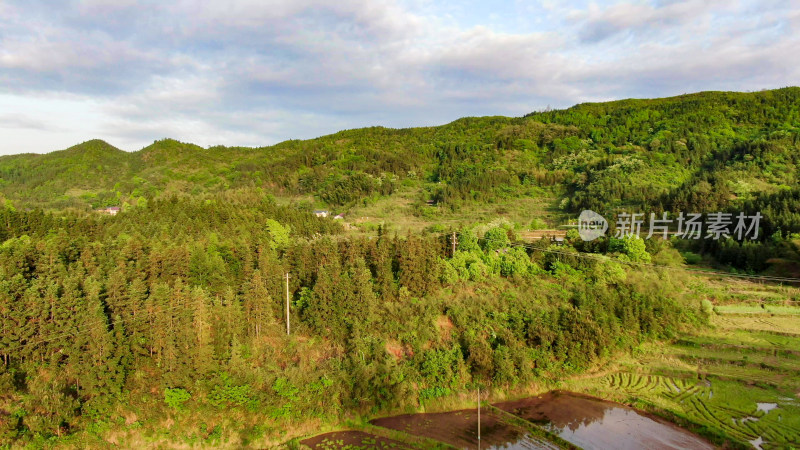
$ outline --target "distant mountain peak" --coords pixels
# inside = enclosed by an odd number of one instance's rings
[[[63,151],[75,154],[91,154],[100,156],[104,154],[124,152],[122,150],[100,139],[92,139],[68,148]]]

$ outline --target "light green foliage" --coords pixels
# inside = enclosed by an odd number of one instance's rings
[[[505,277],[518,276],[527,276],[534,275],[540,270],[538,266],[532,262],[526,251],[521,247],[514,247],[505,252],[501,253],[500,258],[500,274]]]
[[[620,253],[620,258],[628,261],[649,263],[651,260],[651,255],[647,252],[644,240],[637,236],[631,236],[619,239],[611,237],[609,241],[609,252]]]
[[[265,226],[270,235],[272,241],[271,245],[276,249],[280,248],[284,248],[290,243],[290,227],[281,225],[278,221],[272,219],[267,219]]]
[[[191,398],[191,394],[183,388],[165,388],[164,393],[164,401],[166,405],[174,409],[183,409],[183,405]]]
[[[279,406],[273,411],[272,416],[278,418],[280,417],[287,418],[293,414],[294,406],[298,399],[299,388],[294,385],[287,377],[278,377],[272,385],[273,392],[278,395],[281,399]]]
[[[480,251],[481,249],[478,243],[478,239],[474,232],[470,229],[465,228],[459,233],[458,250],[465,253]]]
[[[469,252],[459,250],[449,261],[450,266],[457,272],[460,278],[466,280],[470,279],[471,270],[470,267],[474,265],[480,264],[485,267],[481,259],[483,255],[479,248],[477,251]],[[477,269],[472,269],[473,271],[477,271]],[[481,269],[482,271],[487,269]]]
[[[483,281],[490,273],[490,268],[481,260],[476,260],[475,262],[471,262],[467,268],[468,275],[468,279],[472,281]]]
[[[510,247],[510,240],[508,236],[508,230],[503,227],[494,227],[486,232],[483,238],[482,247],[485,252],[495,251],[499,249]]]
[[[456,386],[458,381],[458,370],[462,363],[461,353],[459,347],[454,347],[450,349],[428,350],[423,355],[422,362],[420,368],[420,373],[425,380],[431,387],[446,388],[451,388]]]
[[[608,260],[594,266],[592,273],[595,280],[599,283],[604,285],[607,284],[614,284],[623,282],[626,279],[627,275],[622,265],[612,260]]]
[[[531,259],[523,247],[511,246],[511,242],[508,236],[508,230],[503,226],[494,226],[487,231],[479,247],[471,230],[463,230],[460,235],[462,240],[459,245],[459,250],[451,259],[444,261],[442,279],[450,283],[459,278],[463,280],[480,281],[492,276],[515,277],[513,276],[526,277],[539,273],[540,269]],[[467,245],[462,245],[465,241]]]
[[[531,230],[538,230],[547,229],[548,227],[547,223],[543,220],[540,218],[536,218],[531,221],[531,222],[529,226]]]
[[[458,281],[460,277],[458,270],[454,266],[450,260],[440,259],[440,265],[441,269],[440,280],[443,285],[450,285]]]
[[[302,287],[296,299],[293,303],[296,308],[300,311],[304,310],[309,304],[311,300],[313,292],[310,288],[306,287]]]
[[[573,228],[568,230],[565,236],[565,240],[568,244],[573,245],[574,245],[581,242],[582,240],[579,233],[579,231]]]
[[[577,270],[570,265],[564,262],[560,261],[554,261],[551,265],[550,270],[554,276],[561,278],[569,278],[574,279],[580,276],[581,272]]]
[[[651,259],[652,263],[659,265],[678,267],[683,265],[685,261],[684,258],[679,251],[673,248],[665,247],[652,254],[652,258]]]
[[[711,315],[713,312],[713,304],[707,299],[703,299],[701,302],[701,308],[703,312],[707,315]]]

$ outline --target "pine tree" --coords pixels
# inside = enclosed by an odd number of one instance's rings
[[[121,386],[121,373],[108,318],[105,313],[101,296],[101,286],[99,282],[90,278],[84,282],[85,295],[77,312],[78,320],[78,326],[69,353],[70,363],[76,376],[79,392],[84,397],[94,397],[107,396],[118,392]],[[112,406],[103,402],[105,407]]]
[[[375,279],[376,289],[380,297],[384,301],[391,301],[395,299],[397,289],[393,267],[394,263],[395,245],[391,238],[383,234],[378,239],[370,254],[370,266]]]
[[[209,298],[204,290],[199,287],[194,287],[191,293],[192,303],[194,340],[190,354],[194,369],[196,373],[203,375],[207,374],[213,370],[213,332]]]
[[[344,286],[348,286],[348,288],[343,290],[342,297],[342,302],[339,308],[342,312],[346,326],[355,335],[359,335],[372,323],[375,318],[374,314],[377,308],[377,303],[374,291],[370,272],[363,259],[356,259],[354,264],[347,272],[342,281]]]
[[[342,319],[340,307],[342,303],[343,292],[341,288],[344,284],[338,264],[327,264],[321,266],[318,273],[317,280],[313,288],[309,304],[303,311],[305,320],[320,333],[324,333],[329,329],[334,335],[343,336],[345,332],[345,324]]]
[[[273,300],[267,289],[266,284],[259,270],[253,274],[252,278],[247,284],[244,300],[244,309],[245,317],[248,323],[248,335],[255,337],[257,341],[261,335],[263,328],[270,323],[274,323]]]

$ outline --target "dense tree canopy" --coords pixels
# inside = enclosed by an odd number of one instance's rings
[[[436,233],[349,233],[340,221],[311,215],[312,204],[295,201],[298,196],[312,197],[316,205],[345,208],[412,190],[423,209],[428,201],[454,214],[504,199],[551,197],[565,215],[589,208],[605,215],[621,211],[762,213],[762,231],[756,240],[721,239],[674,243],[686,255],[712,254],[718,263],[750,271],[763,271],[776,256],[800,260],[796,242],[800,228],[800,188],[797,183],[800,128],[800,88],[754,93],[703,93],[665,99],[588,104],[516,118],[465,118],[440,127],[394,130],[379,127],[346,131],[307,141],[289,141],[268,148],[208,148],[163,139],[138,152],[126,153],[97,140],[49,154],[0,157],[0,442],[41,443],[116,423],[156,421],[182,411],[200,411],[211,418],[220,409],[246,411],[266,423],[285,424],[313,418],[413,406],[453,393],[476,381],[497,389],[580,371],[599,358],[649,339],[669,337],[680,327],[704,321],[697,299],[685,298],[682,278],[645,265],[681,265],[685,259],[667,241],[611,237],[585,243],[573,232],[558,248],[546,240],[520,246],[514,224],[499,222],[453,230],[439,223]],[[289,273],[291,336],[285,336],[285,273]],[[121,213],[110,217],[90,210],[121,205]],[[203,424],[202,439],[211,439],[221,431]],[[450,239],[454,230],[459,244],[453,251]]]

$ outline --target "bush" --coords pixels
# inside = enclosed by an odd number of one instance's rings
[[[712,303],[708,300],[707,299],[703,299],[701,303],[701,308],[704,314],[709,315],[710,315],[714,312],[714,308]]]
[[[683,258],[686,263],[692,265],[700,263],[702,260],[702,256],[698,254],[691,252],[686,251],[682,253]]]
[[[249,385],[234,385],[230,377],[227,373],[222,373],[220,377],[223,384],[214,386],[209,396],[209,401],[212,405],[217,407],[225,405],[229,406],[232,405],[241,406],[255,402],[251,397],[252,391]]]
[[[626,256],[630,261],[637,262],[642,262],[649,263],[651,260],[651,255],[646,250],[646,246],[644,240],[637,236],[633,236],[620,239],[610,237],[609,244],[609,252],[617,252]]]
[[[508,235],[508,231],[503,227],[498,226],[487,231],[484,236],[484,251],[488,252],[499,249],[509,247],[511,243]]]
[[[166,388],[164,392],[164,400],[166,404],[170,407],[174,409],[183,409],[183,404],[191,398],[191,394],[184,389],[180,388]]]
[[[419,397],[421,401],[443,397],[449,396],[452,392],[450,388],[433,387],[435,388],[427,388],[421,389],[419,393]]]
[[[538,218],[536,218],[531,222],[530,227],[531,230],[540,230],[547,229],[548,227],[546,223],[542,219]]]
[[[450,285],[458,282],[459,278],[459,272],[450,262],[445,260],[441,260],[440,263],[441,270],[440,277],[440,282],[445,285]]]

